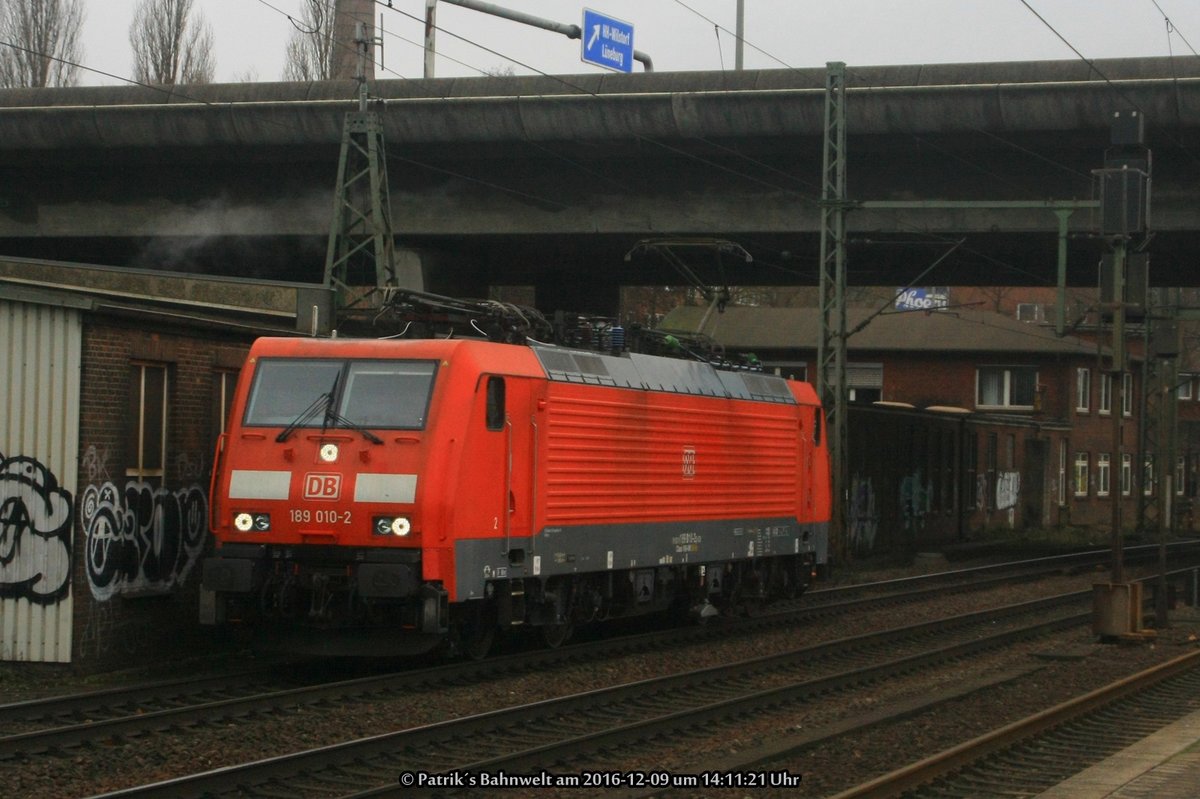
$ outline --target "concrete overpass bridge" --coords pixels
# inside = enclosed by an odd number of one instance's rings
[[[617,285],[680,282],[661,259],[625,256],[640,239],[681,234],[736,240],[754,256],[753,264],[727,264],[730,283],[814,284],[817,274],[825,70],[811,70],[376,81],[370,87],[385,124],[394,226],[400,244],[420,258],[431,291],[478,295],[490,284],[535,284],[541,305],[609,311]],[[114,87],[0,91],[0,255],[310,282],[321,280],[344,113],[356,107],[352,82],[235,84],[176,88]],[[1103,167],[1113,112],[1135,110],[1146,118],[1146,143],[1153,153],[1151,280],[1155,285],[1200,285],[1200,57],[1115,60],[847,68],[848,195],[861,201],[1074,201],[1093,198],[1094,170]],[[851,212],[849,279],[853,284],[1053,284],[1059,219],[1047,207],[925,207],[913,202],[906,207]],[[1094,214],[1081,210],[1070,217],[1069,283],[1094,286],[1101,242],[1092,237]],[[966,243],[918,281],[919,275],[961,237]]]

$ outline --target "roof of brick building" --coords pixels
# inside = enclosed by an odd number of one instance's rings
[[[1075,336],[1057,337],[1052,326],[1019,321],[999,313],[969,309],[936,311],[884,312],[874,317],[860,330],[849,337],[848,349],[852,351],[973,352],[1013,352],[1059,354],[1097,354],[1097,343]],[[724,346],[744,350],[793,349],[815,349],[818,341],[820,316],[817,308],[781,308],[730,306],[722,313],[710,312],[702,331]],[[659,326],[659,330],[695,333],[708,310],[703,307],[679,307],[668,313]],[[847,330],[852,331],[876,311],[868,308],[847,308]]]

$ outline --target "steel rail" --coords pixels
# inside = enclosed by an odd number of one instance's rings
[[[838,794],[833,799],[880,799],[919,789],[937,779],[975,763],[988,756],[1105,707],[1123,698],[1142,692],[1164,681],[1200,668],[1200,650],[1181,656],[1025,718]]]
[[[127,736],[336,699],[342,700],[395,693],[399,676],[408,690],[441,684],[488,679],[499,673],[512,674],[627,653],[690,645],[731,635],[751,635],[771,628],[802,624],[813,617],[920,600],[949,592],[976,591],[1042,575],[1038,572],[975,580],[958,585],[945,585],[943,573],[922,576],[938,584],[931,588],[911,588],[891,594],[864,597],[812,606],[803,603],[728,623],[662,630],[549,650],[526,652],[475,662],[448,663],[430,668],[416,668],[334,682],[211,699],[213,692],[237,693],[238,683],[219,676],[199,681],[185,679],[0,705],[0,724],[33,719],[61,719],[75,717],[82,721],[0,737],[0,760],[19,754],[56,751],[105,737]],[[869,584],[878,588],[894,584],[907,588],[923,581],[910,579]],[[957,570],[955,577],[970,579],[977,570]]]
[[[276,794],[296,791],[298,775],[306,791],[316,791],[318,783],[341,784],[356,780],[365,787],[392,779],[404,768],[419,768],[433,772],[473,768],[512,767],[543,758],[546,763],[596,748],[638,741],[661,730],[679,729],[716,718],[728,718],[888,676],[1003,645],[1014,639],[1087,623],[1091,614],[1079,612],[1047,620],[1048,608],[1089,600],[1092,592],[1083,591],[827,643],[782,654],[622,685],[366,738],[105,794],[105,798],[218,795],[228,791],[253,794],[258,790]],[[862,660],[871,640],[874,648],[892,651],[903,637],[945,635],[948,628],[959,628],[967,640],[864,667],[851,662],[850,667],[826,676],[764,689],[749,684],[755,674],[770,674],[793,664],[800,672],[810,672],[817,652]],[[978,639],[971,631],[1005,616],[1034,615],[1035,624]],[[480,759],[490,746],[532,739],[532,743],[515,752],[495,752]],[[369,789],[363,796],[385,795],[393,789],[411,795],[412,787],[395,785]]]

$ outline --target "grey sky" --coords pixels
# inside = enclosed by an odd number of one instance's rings
[[[820,67],[830,60],[852,65],[930,63],[1078,58],[1019,0],[746,0],[746,68]],[[584,6],[634,24],[636,48],[652,56],[657,71],[733,68],[736,0],[498,0],[498,4],[565,23],[580,24]],[[1029,4],[1088,59],[1176,54],[1193,56],[1200,47],[1200,3],[1195,0],[1028,0]],[[438,76],[476,75],[509,67],[517,74],[569,74],[604,71],[580,61],[580,43],[554,34],[444,3],[439,5]],[[299,16],[300,0],[195,0],[215,33],[216,81],[281,78],[285,41],[293,28],[284,13]],[[88,0],[83,40],[85,65],[119,76],[132,74],[128,36],[135,0]],[[420,78],[422,73],[421,41],[424,0],[393,0],[394,11],[380,5],[385,33],[382,77]],[[87,84],[118,84],[117,79],[84,72],[80,82]],[[452,33],[496,51],[487,52],[455,38]]]

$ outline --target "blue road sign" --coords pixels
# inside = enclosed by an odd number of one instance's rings
[[[633,42],[633,25],[588,9],[584,9],[581,43],[581,60],[605,68],[628,73],[632,72],[634,47]]]

